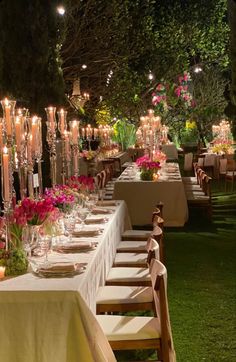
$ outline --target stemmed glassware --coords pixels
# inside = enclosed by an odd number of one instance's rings
[[[72,242],[72,234],[75,228],[75,224],[76,220],[74,216],[73,218],[71,215],[69,215],[64,218],[64,227],[65,235],[68,236],[69,240],[69,242]]]
[[[78,216],[81,221],[81,229],[83,229],[85,225],[85,221],[89,213],[89,209],[85,207],[80,207],[82,208],[79,208],[78,212]]]

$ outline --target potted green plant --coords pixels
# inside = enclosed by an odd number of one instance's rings
[[[120,145],[123,151],[130,147],[134,145],[136,141],[136,129],[134,125],[130,122],[127,120],[119,120],[113,125],[114,133],[112,139]]]

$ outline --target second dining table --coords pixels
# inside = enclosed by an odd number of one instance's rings
[[[140,178],[140,172],[136,169],[135,164],[131,165],[125,169],[115,183],[113,198],[116,199],[123,199],[127,204],[132,225],[136,226],[150,225],[151,223],[152,213],[157,203],[161,201],[164,205],[163,210],[164,224],[168,227],[180,227],[184,225],[188,219],[188,208],[186,196],[183,183],[180,172],[178,163],[171,162],[164,165],[160,171],[160,178],[156,181],[142,181]]]

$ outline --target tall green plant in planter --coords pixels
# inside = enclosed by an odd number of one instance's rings
[[[112,138],[113,140],[114,141],[121,145],[122,150],[126,150],[127,148],[132,146],[135,144],[136,140],[136,129],[134,125],[128,121],[126,120],[119,120],[114,124],[113,128],[114,130],[114,134]]]

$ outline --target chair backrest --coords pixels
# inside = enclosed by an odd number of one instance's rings
[[[193,154],[191,151],[190,153],[186,153],[184,157],[184,171],[191,171],[193,167]]]
[[[205,174],[203,179],[202,182],[202,187],[203,191],[207,197],[208,195],[211,200],[211,186],[212,178],[210,177],[206,174]]]
[[[227,166],[227,159],[225,158],[220,158],[219,161],[219,174],[222,175],[226,174]]]
[[[227,159],[227,171],[232,171],[236,170],[236,163],[234,159]]]
[[[160,216],[163,217],[163,209],[164,205],[162,201],[158,201],[156,205],[156,207],[155,211],[159,211],[158,210],[160,211]]]
[[[147,241],[146,248],[148,253],[147,260],[147,264],[150,266],[152,259],[155,259],[160,260],[159,247],[159,245],[157,241],[151,237],[149,237]]]
[[[198,160],[197,164],[198,162],[198,166],[202,167],[204,164],[204,158],[203,157],[199,157]]]
[[[102,178],[101,183],[101,188],[103,189],[105,186],[107,182],[107,178],[105,177],[107,177],[106,172],[107,171],[103,170],[101,172],[101,180]]]
[[[172,334],[170,319],[169,314],[168,302],[167,291],[167,272],[166,268],[159,260],[153,259],[150,266],[151,279],[154,299],[156,314],[160,318],[161,332],[162,359],[163,361],[168,362],[176,362],[176,358],[173,341]]]
[[[160,213],[158,212],[153,212],[152,219],[152,221],[153,227],[158,226],[163,230],[164,224],[164,219],[158,215],[160,215]]]
[[[215,164],[215,155],[213,154],[206,154],[205,157],[204,162],[204,166],[214,166]]]
[[[159,253],[160,257],[159,260],[163,262],[164,260],[164,247],[163,230],[157,225],[153,227],[153,230],[151,234],[152,238],[153,238],[158,242],[159,246]]]

